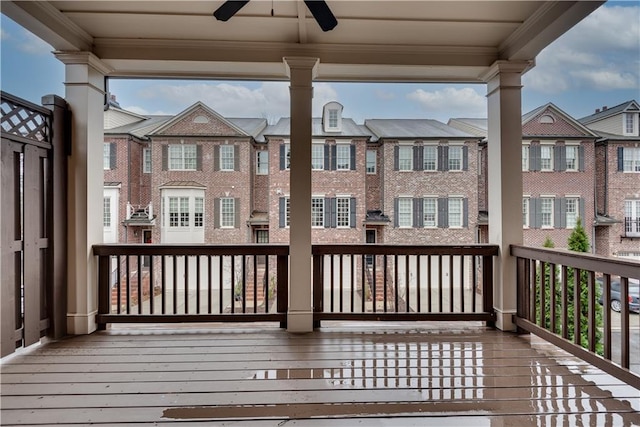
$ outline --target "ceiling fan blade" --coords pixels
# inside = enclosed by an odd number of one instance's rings
[[[335,17],[327,4],[324,0],[304,0],[304,2],[319,25],[324,32],[329,31],[336,27],[338,23]]]
[[[243,7],[250,1],[248,0],[244,0],[240,1],[234,0],[229,0],[222,4],[213,14],[215,18],[221,21],[227,21],[232,17]]]

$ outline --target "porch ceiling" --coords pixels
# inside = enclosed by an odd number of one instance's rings
[[[235,16],[226,22],[217,21],[211,14],[224,2],[210,1],[2,1],[2,12],[51,44],[58,51],[90,51],[105,62],[111,76],[224,78],[235,79],[287,79],[282,58],[295,55],[320,58],[317,80],[362,81],[482,82],[490,66],[497,60],[530,61],[546,46],[601,5],[603,1],[366,1],[327,1],[338,21],[338,26],[330,32],[322,32],[302,1],[273,1],[274,16],[271,16],[272,1],[252,0]]]

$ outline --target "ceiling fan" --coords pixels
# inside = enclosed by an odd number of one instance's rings
[[[304,0],[304,2],[311,13],[323,31],[331,31],[337,24],[337,20],[324,0]],[[221,5],[213,14],[215,18],[221,21],[227,21],[232,17],[243,7],[250,1],[248,0],[228,0]]]

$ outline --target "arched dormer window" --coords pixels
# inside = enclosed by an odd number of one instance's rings
[[[322,119],[324,132],[342,132],[342,116],[343,106],[337,102],[333,101],[326,104],[323,108],[323,115]]]
[[[540,116],[539,122],[542,124],[552,124],[556,121],[555,120],[552,115],[547,114]]]

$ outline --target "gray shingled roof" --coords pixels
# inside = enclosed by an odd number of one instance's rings
[[[578,119],[579,122],[583,124],[587,124],[603,119],[612,115],[618,114],[626,109],[633,103],[637,104],[635,100],[631,100],[618,105],[593,114],[582,118]]]
[[[373,135],[366,127],[356,124],[351,118],[342,118],[342,131],[338,132],[324,132],[321,118],[312,118],[312,137],[322,137],[329,138],[334,137],[338,138],[353,137],[364,137],[369,138]],[[268,126],[264,129],[256,139],[258,142],[265,142],[265,136],[286,136],[290,135],[290,118],[281,118],[276,124]]]
[[[258,118],[227,118],[227,120],[232,123],[236,126],[255,138],[257,136],[264,130],[267,125],[266,119]]]
[[[378,138],[476,138],[475,136],[461,131],[436,120],[430,119],[371,119],[365,121],[365,126],[371,130]]]
[[[174,116],[168,115],[159,115],[157,116],[150,116],[145,120],[110,129],[104,131],[104,135],[123,134],[130,134],[139,138],[142,138],[158,127],[162,125],[172,118]]]

